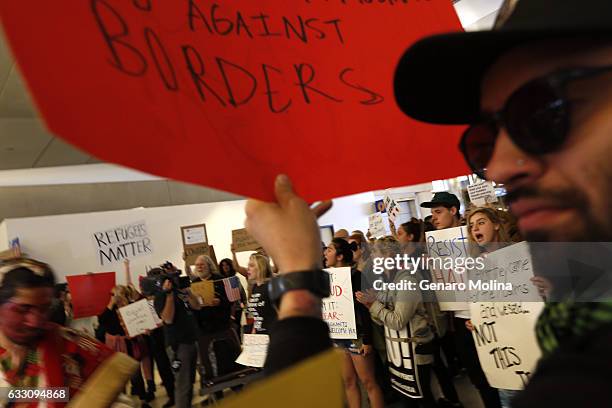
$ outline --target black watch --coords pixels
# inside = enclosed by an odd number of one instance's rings
[[[330,274],[322,270],[313,270],[287,273],[275,277],[270,280],[268,287],[268,293],[272,302],[277,303],[284,294],[292,290],[308,290],[316,296],[320,298],[325,298],[329,297],[331,292],[330,285]]]

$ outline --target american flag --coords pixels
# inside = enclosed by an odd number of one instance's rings
[[[240,293],[240,284],[239,279],[235,276],[223,279],[223,281],[227,297],[230,302],[238,301],[241,298]]]

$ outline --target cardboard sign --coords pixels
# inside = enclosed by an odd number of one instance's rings
[[[101,273],[96,273],[81,275],[74,275],[66,277],[72,300],[73,310],[75,319],[87,317],[96,316],[101,313],[108,304],[111,296],[111,291],[115,285],[115,272],[105,272]]]
[[[330,274],[331,296],[323,299],[323,319],[328,324],[330,332],[331,339],[356,339],[357,335],[354,308],[354,298],[351,280],[351,267],[342,267],[324,269]]]
[[[408,339],[412,337],[409,325],[400,331],[392,330],[385,326],[385,333],[386,347],[391,386],[399,392],[411,398],[422,398],[423,396],[418,375],[417,365],[415,359],[415,342],[401,341],[401,339]]]
[[[206,280],[204,281],[196,282],[191,284],[191,290],[195,295],[200,297],[202,302],[201,304],[205,306],[212,306],[215,295],[214,285],[213,281]]]
[[[483,302],[470,304],[471,320],[474,327],[473,335],[481,366],[486,375],[488,381],[491,387],[514,390],[520,390],[524,388],[534,370],[541,355],[535,334],[535,323],[544,306],[542,302]]]
[[[242,352],[236,360],[237,363],[245,366],[263,368],[266,359],[269,340],[269,336],[264,334],[243,334]]]
[[[141,300],[120,308],[118,310],[123,326],[129,337],[133,338],[139,335],[144,334],[159,327],[159,318],[154,310],[151,309],[151,305],[147,299],[141,299]]]
[[[369,215],[369,231],[372,237],[378,238],[386,235],[386,229],[384,224],[384,220],[381,213],[379,212]]]
[[[97,254],[97,260],[101,266],[118,263],[124,260],[149,255],[153,252],[152,244],[145,221],[139,221],[133,223],[94,233],[93,239]]]
[[[205,224],[196,224],[198,225],[181,226],[181,235],[183,246],[183,251],[185,255],[185,263],[189,266],[194,265],[197,258],[201,255],[207,255],[211,257],[215,263],[217,263],[214,251],[208,243],[208,239]]]
[[[497,202],[498,200],[492,182],[488,181],[482,181],[482,182],[467,186],[467,189],[470,201],[477,206],[483,206],[487,204]]]
[[[469,292],[470,301],[501,301],[524,302],[538,302],[543,301],[537,289],[530,280],[534,276],[531,256],[528,242],[521,242],[495,251],[486,255],[484,262],[485,267],[483,270],[471,269],[468,274],[470,281],[475,282],[501,284],[511,283],[512,290],[474,288]]]
[[[234,250],[237,252],[255,251],[262,247],[248,232],[244,227],[244,229],[232,230],[232,242],[234,246]]]
[[[429,257],[434,258],[441,258],[443,263],[451,258],[465,258],[469,257],[467,241],[468,239],[467,228],[464,226],[446,229],[426,232],[426,244]],[[442,311],[448,311],[467,310],[468,290],[462,291],[459,290],[455,291],[446,290],[435,292]],[[438,283],[455,283],[462,282],[468,287],[467,273],[459,273],[449,268],[431,268],[432,281]]]
[[[308,201],[401,185],[410,185],[467,174],[468,170],[456,147],[462,127],[432,126],[405,117],[394,101],[393,78],[396,64],[408,46],[428,34],[462,30],[459,20],[449,0],[413,1],[306,0],[288,1],[273,0],[218,2],[203,0],[179,0],[171,1],[69,0],[55,1],[23,0],[0,2],[0,17],[7,39],[43,118],[51,132],[98,158],[173,179],[190,182],[261,199],[273,199],[274,176],[283,172],[292,177],[298,192]],[[382,149],[373,162],[371,134],[384,134],[386,140],[392,140],[393,149]],[[400,151],[434,152],[445,159],[433,166],[427,154],[414,155],[409,172]],[[341,183],[321,183],[325,176],[340,168],[350,168],[351,176]],[[330,152],[344,152],[331,160]],[[370,166],[352,166],[368,160]],[[380,165],[385,171],[371,171]]]
[[[389,219],[390,222],[395,223],[395,219],[396,219],[400,212],[400,209],[398,203],[387,193],[384,198],[384,202],[385,210],[388,215]]]

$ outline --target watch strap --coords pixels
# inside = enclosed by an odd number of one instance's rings
[[[269,285],[268,290],[270,298],[273,302],[277,302],[286,292],[293,290],[307,290],[320,298],[325,298],[330,296],[330,278],[328,273],[320,269],[315,270],[300,271],[282,274],[271,279]]]

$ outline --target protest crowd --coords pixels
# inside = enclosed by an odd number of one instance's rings
[[[290,406],[280,396],[283,391],[317,394],[308,384],[335,374],[342,388],[340,406],[321,390],[317,406],[426,408],[612,407],[612,286],[609,279],[612,227],[609,218],[612,149],[612,8],[604,1],[594,1],[583,26],[569,16],[578,2],[544,0],[505,1],[494,30],[426,37],[412,45],[397,64],[394,97],[403,112],[413,119],[438,125],[467,125],[459,147],[472,174],[473,184],[490,188],[485,200],[473,187],[466,191],[437,191],[420,204],[424,218],[412,216],[399,222],[398,203],[387,193],[379,211],[373,211],[368,230],[353,230],[337,224],[325,243],[316,220],[334,205],[326,200],[310,205],[293,188],[292,180],[286,175],[277,176],[274,203],[248,199],[244,230],[226,229],[233,236],[231,248],[212,248],[204,224],[180,228],[183,240],[175,244],[184,261],[180,266],[167,261],[172,254],[158,254],[157,266],[133,271],[134,259],[126,251],[105,254],[115,272],[92,273],[86,270],[61,282],[55,267],[44,259],[32,259],[17,244],[0,255],[0,408],[72,407]],[[289,381],[269,384],[265,400],[258,400],[255,391],[269,382],[296,373],[293,387]],[[30,390],[51,390],[52,399],[20,396]],[[457,61],[460,47],[480,57],[464,62]],[[109,235],[95,235],[100,247],[113,242]],[[453,63],[460,66],[451,76],[445,70]],[[215,251],[233,255],[217,261]]]

